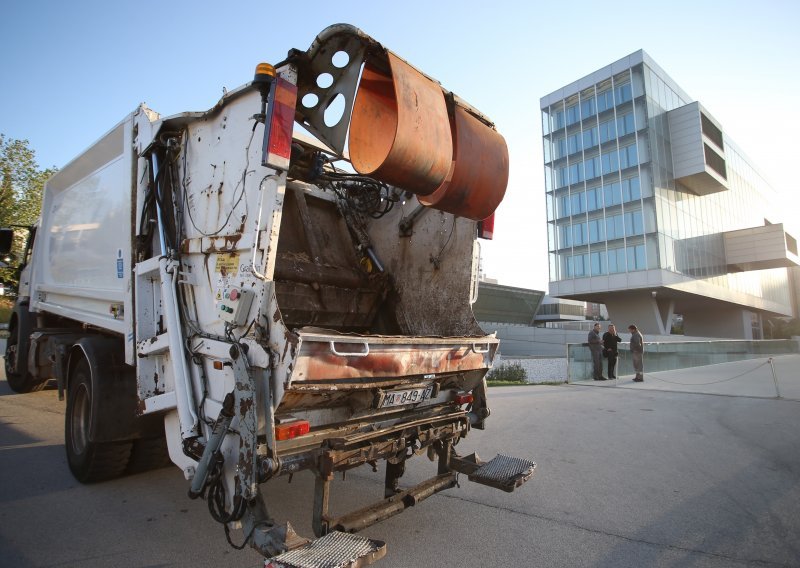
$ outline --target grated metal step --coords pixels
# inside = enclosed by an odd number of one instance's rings
[[[481,465],[475,471],[468,475],[468,480],[478,483],[511,492],[529,479],[535,473],[536,463],[529,460],[498,454],[495,458]]]
[[[386,552],[386,544],[381,541],[369,539],[362,536],[335,531],[298,548],[281,554],[265,561],[265,568],[356,568],[369,565],[383,557]]]

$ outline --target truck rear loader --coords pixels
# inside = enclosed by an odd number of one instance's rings
[[[9,384],[19,392],[35,390],[53,379],[66,402],[65,443],[69,467],[79,482],[96,482],[159,463],[165,441],[169,459],[185,473],[190,498],[203,498],[232,545],[249,544],[266,557],[267,566],[355,566],[369,564],[385,554],[385,543],[353,534],[456,484],[458,472],[475,482],[511,491],[534,474],[533,461],[500,455],[485,463],[476,455],[460,456],[454,446],[473,429],[483,429],[489,414],[485,376],[498,352],[498,339],[480,328],[471,309],[477,295],[480,232],[486,232],[508,182],[507,144],[486,116],[358,29],[342,23],[323,30],[307,51],[291,50],[283,63],[258,65],[253,82],[229,92],[209,111],[163,117],[142,105],[46,182],[40,219],[11,322],[5,365]],[[305,538],[271,516],[258,486],[305,469],[315,474],[312,524],[316,540]],[[373,505],[339,515],[329,510],[332,476],[368,463],[375,471],[384,462],[384,490]],[[434,476],[413,488],[399,487],[408,458],[424,454],[437,464]]]

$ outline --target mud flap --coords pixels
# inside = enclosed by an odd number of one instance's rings
[[[382,558],[386,553],[386,545],[383,541],[373,540],[362,536],[334,531],[303,546],[266,560],[264,568],[355,568],[369,565]]]

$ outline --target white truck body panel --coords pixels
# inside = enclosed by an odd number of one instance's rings
[[[52,177],[45,185],[40,226],[34,246],[32,269],[31,311],[48,312],[122,334],[127,333],[131,326],[132,299],[130,293],[132,195],[130,182],[132,174],[131,132],[132,120],[130,115],[84,153]]]

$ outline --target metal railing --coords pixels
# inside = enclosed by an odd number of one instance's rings
[[[647,372],[666,371],[775,356],[800,353],[800,342],[793,340],[727,340],[664,342],[646,342],[644,346],[645,367]],[[567,345],[567,362],[568,382],[572,382],[593,379],[592,361],[588,343]],[[617,376],[633,374],[633,370],[629,343],[620,343],[617,370]],[[605,373],[606,360],[602,362]]]

